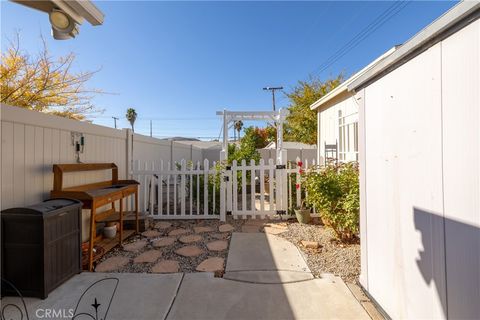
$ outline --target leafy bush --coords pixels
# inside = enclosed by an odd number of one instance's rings
[[[304,174],[303,181],[308,194],[307,203],[320,211],[320,214],[325,223],[331,226],[334,230],[339,238],[343,240],[351,240],[358,235],[359,229],[359,188],[358,165],[352,162],[338,165],[332,164],[314,170],[310,170]]]

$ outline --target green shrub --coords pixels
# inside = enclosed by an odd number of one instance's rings
[[[332,227],[341,240],[351,240],[357,236],[359,231],[359,188],[358,165],[352,162],[338,165],[332,164],[311,170],[304,174],[303,180],[308,196],[307,200],[308,204],[319,210],[323,221]]]

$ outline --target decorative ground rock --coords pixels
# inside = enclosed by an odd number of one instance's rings
[[[114,271],[119,269],[129,263],[129,258],[121,256],[117,256],[115,257],[111,257],[102,262],[96,266],[95,271],[98,272],[105,272]]]
[[[317,249],[320,248],[320,244],[318,242],[314,241],[306,241],[302,240],[301,243],[305,248],[313,249]]]
[[[208,250],[213,251],[223,251],[227,249],[228,247],[228,242],[224,240],[218,240],[216,241],[215,241],[207,243],[207,246]]]
[[[157,237],[161,235],[161,233],[155,230],[147,230],[142,233],[142,236],[149,238],[153,238]]]
[[[162,252],[157,250],[150,250],[144,252],[135,258],[133,262],[136,263],[151,263],[156,261],[162,254]]]
[[[196,246],[185,246],[175,251],[176,254],[187,257],[193,257],[198,256],[204,253],[204,251],[198,247]]]
[[[213,228],[209,227],[199,226],[201,227],[194,227],[194,232],[197,233],[213,232],[214,230]]]
[[[172,226],[173,225],[169,222],[161,221],[162,222],[157,222],[154,227],[157,229],[166,229]]]
[[[179,272],[180,267],[178,262],[174,260],[164,260],[160,261],[152,267],[151,271],[154,273],[175,273]]]
[[[185,244],[197,242],[202,240],[203,239],[201,235],[186,235],[179,238],[179,241]]]
[[[209,258],[203,261],[197,266],[196,270],[202,272],[214,272],[223,270],[224,260],[223,258],[215,257],[211,258]]]
[[[178,229],[173,230],[167,235],[172,236],[176,236],[183,235],[189,232],[185,229],[181,228]]]
[[[228,224],[223,224],[225,225],[220,225],[219,228],[219,232],[229,232],[234,230],[234,227],[232,225]]]
[[[123,246],[123,250],[131,252],[135,252],[138,251],[146,246],[147,242],[148,241],[142,240],[137,240],[137,241],[127,244]]]
[[[164,247],[172,245],[175,241],[175,238],[163,237],[158,239],[157,239],[152,242],[152,245],[155,247]]]

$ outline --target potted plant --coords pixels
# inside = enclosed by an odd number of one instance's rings
[[[298,222],[304,224],[308,224],[311,220],[310,212],[310,208],[305,207],[305,197],[301,202],[300,207],[295,208],[294,211]],[[305,172],[302,167],[303,163],[300,161],[297,162],[298,173],[301,177],[302,180],[306,179],[305,178]],[[296,190],[296,192],[298,192],[302,193],[301,185],[297,183],[295,186]]]
[[[310,213],[311,209],[304,206],[304,200],[302,200],[300,207],[295,208],[294,211],[298,222],[302,224],[307,224],[311,221],[311,217]]]

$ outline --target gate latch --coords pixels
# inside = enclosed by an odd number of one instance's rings
[[[223,179],[224,182],[228,182],[229,180],[229,176],[224,176]]]
[[[276,165],[276,169],[286,169],[286,165]]]

